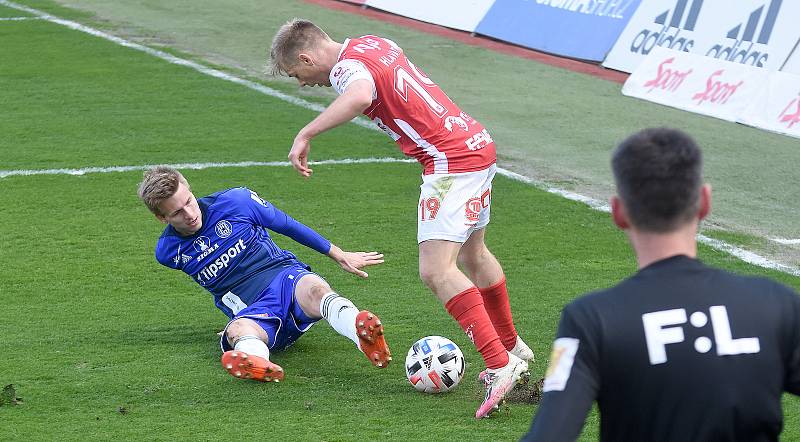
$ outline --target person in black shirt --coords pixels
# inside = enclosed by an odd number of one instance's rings
[[[545,381],[543,398],[525,441],[576,440],[594,400],[599,405],[601,441],[644,441],[777,440],[782,428],[781,393],[800,395],[800,297],[791,289],[765,278],[740,276],[706,266],[696,258],[696,236],[699,222],[710,212],[712,188],[702,182],[702,154],[690,136],[671,128],[645,129],[624,140],[613,154],[612,165],[618,193],[611,201],[613,223],[625,231],[636,254],[639,271],[616,286],[581,297],[564,308]]]

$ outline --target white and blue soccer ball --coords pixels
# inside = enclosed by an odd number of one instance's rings
[[[407,377],[411,384],[419,391],[426,393],[437,393],[446,392],[456,387],[463,377],[465,369],[465,362],[463,354],[459,347],[449,339],[439,336],[427,336],[414,343],[408,352],[405,362]]]

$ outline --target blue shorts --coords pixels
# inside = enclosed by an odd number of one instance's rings
[[[225,332],[232,321],[241,318],[247,318],[256,322],[266,333],[268,337],[268,346],[271,350],[278,351],[285,349],[290,346],[315,323],[322,318],[311,318],[304,313],[295,298],[295,288],[298,281],[305,275],[314,274],[304,264],[298,263],[290,266],[275,276],[266,289],[262,292],[257,300],[237,313],[235,317],[226,325]],[[219,343],[223,352],[233,349],[229,343],[224,332]]]

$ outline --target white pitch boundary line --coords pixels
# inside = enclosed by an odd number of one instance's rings
[[[800,239],[796,239],[776,238],[770,238],[771,241],[781,244],[788,245],[795,245],[800,244]]]
[[[39,17],[0,17],[0,21],[18,21],[33,20],[37,20],[42,19]]]
[[[320,112],[324,111],[325,107],[279,91],[255,82],[237,77],[192,61],[180,58],[165,52],[123,39],[73,21],[62,19],[39,10],[5,0],[0,0],[0,4],[12,8],[32,14],[41,19],[108,40],[122,46],[141,51],[174,64],[188,67],[204,74],[217,78],[239,84],[267,95],[313,111]],[[371,129],[380,130],[370,122],[360,118],[355,118],[352,123]]]
[[[5,170],[0,170],[0,179],[13,176],[54,175],[64,175],[81,176],[93,173],[102,173],[125,172],[149,169],[157,165],[140,165],[134,166],[92,167],[72,169],[65,168],[59,169]],[[287,161],[259,162],[247,161],[245,162],[232,162],[228,163],[220,162],[194,163],[171,164],[167,165],[177,169],[192,169],[196,170],[214,168],[237,167],[287,167],[292,165]],[[386,158],[373,158],[351,159],[310,161],[308,165],[338,165],[361,164],[392,163],[415,163],[415,159],[409,159],[385,157]]]
[[[725,252],[738,258],[745,262],[766,268],[776,270],[796,276],[800,276],[800,269],[785,265],[771,260],[752,252],[732,245],[720,240],[712,238],[702,234],[697,234],[698,241],[717,250]],[[546,184],[504,169],[498,168],[498,173],[515,180],[530,184],[538,188],[574,201],[583,203],[596,210],[604,212],[610,213],[610,206],[605,203],[586,196],[562,189],[551,187]]]
[[[221,71],[139,44],[106,33],[70,20],[65,20],[35,9],[5,0],[0,0],[0,4],[32,14],[39,18],[108,40],[122,46],[138,50],[157,57],[174,64],[185,66],[210,76],[239,84],[267,95],[316,112],[323,112],[325,107],[276,90],[255,82],[243,79]],[[730,254],[748,263],[762,267],[781,271],[796,276],[800,276],[800,270],[786,265],[775,262],[754,253],[703,235],[698,235],[699,241],[713,248]],[[513,179],[524,182],[551,193],[556,194],[571,200],[581,202],[597,210],[606,211],[610,210],[607,204],[586,196],[562,189],[557,188],[502,168],[498,167],[498,173]],[[356,118],[351,121],[362,127],[378,131],[382,131],[366,119]]]

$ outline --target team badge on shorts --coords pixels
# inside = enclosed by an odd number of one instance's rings
[[[466,219],[470,222],[478,222],[480,213],[483,207],[480,198],[471,198],[466,202],[465,207],[465,213]]]

